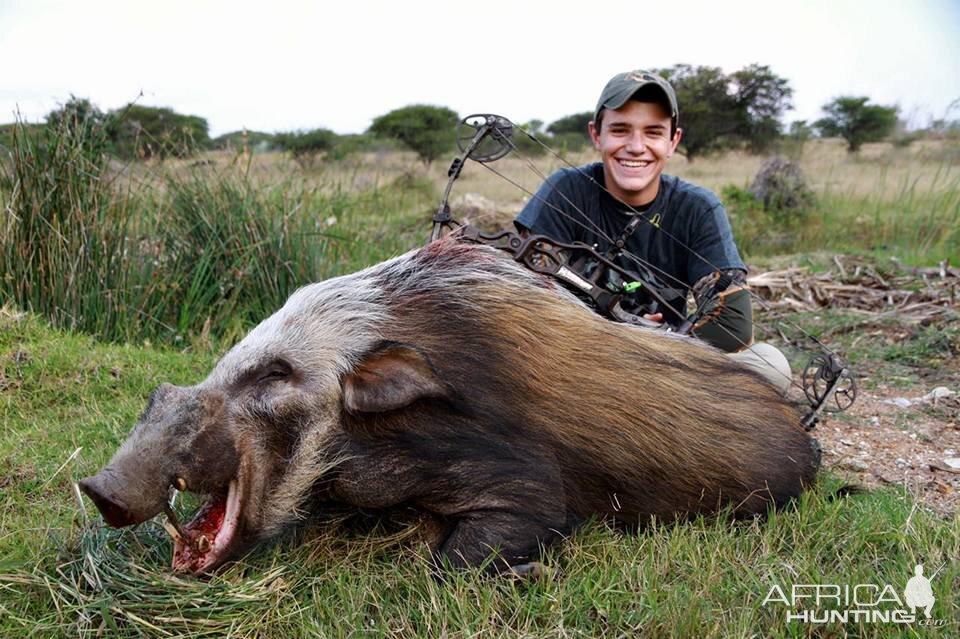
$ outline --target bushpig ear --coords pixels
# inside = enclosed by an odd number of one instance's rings
[[[345,376],[343,384],[343,399],[345,407],[350,413],[378,413],[402,408],[421,398],[446,397],[448,393],[427,358],[413,347],[395,343],[389,343],[369,353],[353,372]]]

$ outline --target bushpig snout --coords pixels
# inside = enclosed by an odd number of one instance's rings
[[[225,399],[221,393],[202,391],[195,387],[185,388],[164,384],[155,390],[146,409],[130,435],[105,468],[95,475],[80,481],[80,487],[93,501],[110,526],[119,527],[140,523],[160,513],[166,507],[170,487],[202,493],[224,490],[237,471],[239,460],[225,410]]]
[[[141,502],[139,506],[127,503],[123,496],[125,492],[129,492],[130,481],[121,476],[111,467],[107,467],[96,475],[82,479],[79,483],[80,489],[91,498],[99,511],[110,526],[117,528],[138,524],[151,518],[163,509],[165,494],[161,494],[159,499],[144,501],[141,493]]]

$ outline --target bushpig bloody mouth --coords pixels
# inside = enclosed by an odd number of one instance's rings
[[[199,574],[212,569],[221,563],[228,556],[237,535],[241,508],[241,482],[236,478],[231,480],[226,491],[210,495],[194,517],[181,528],[186,538],[179,533],[174,535],[174,548],[172,562],[172,568],[177,572],[193,572]]]

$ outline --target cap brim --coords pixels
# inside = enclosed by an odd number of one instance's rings
[[[594,115],[594,121],[598,117],[601,109],[611,109],[615,110],[620,108],[625,104],[640,90],[651,85],[657,88],[663,95],[672,112],[673,102],[669,93],[660,83],[653,81],[649,81],[628,86],[624,88],[605,100],[596,111]],[[674,120],[675,116],[671,111],[671,120]]]
[[[642,88],[651,84],[653,84],[659,87],[656,83],[650,82],[626,88],[615,94],[606,100],[603,104],[604,108],[614,109],[619,109],[631,99],[633,95],[637,93]]]

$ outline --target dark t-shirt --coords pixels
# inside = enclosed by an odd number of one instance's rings
[[[657,197],[641,213],[649,222],[641,223],[627,239],[626,251],[640,258],[665,286],[682,290],[684,296],[691,286],[707,274],[720,270],[746,268],[739,255],[724,207],[712,192],[673,176],[661,175]],[[598,162],[579,168],[564,168],[551,175],[525,206],[514,222],[519,226],[562,242],[578,241],[595,246],[601,252],[608,250],[630,220],[634,212],[597,185],[604,185],[603,164]],[[635,270],[637,265],[625,254],[615,260],[622,267]]]

